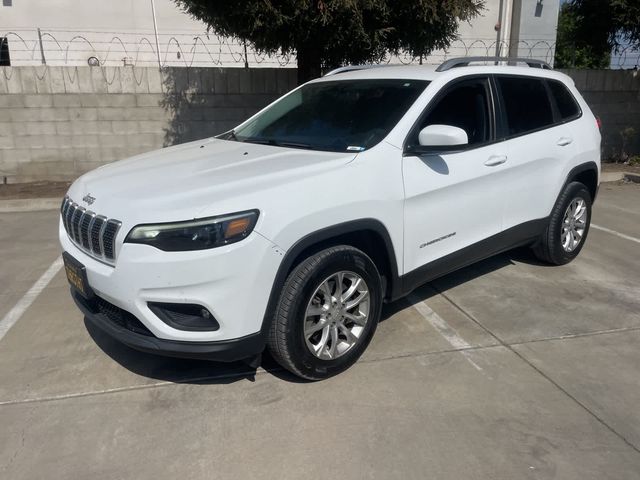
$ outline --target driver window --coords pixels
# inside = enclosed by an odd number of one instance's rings
[[[429,112],[422,120],[418,131],[430,125],[437,124],[454,126],[463,129],[467,134],[470,146],[481,144],[489,141],[491,133],[490,125],[488,91],[488,79],[474,79],[458,83],[448,89],[444,96],[440,98],[434,106],[429,108]]]

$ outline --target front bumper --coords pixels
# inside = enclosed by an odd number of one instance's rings
[[[123,343],[136,343],[158,351],[174,351],[180,354],[184,343],[196,345],[195,351],[217,351],[215,344],[237,341],[260,334],[269,296],[283,254],[274,244],[255,231],[246,239],[231,245],[207,250],[184,252],[165,252],[149,246],[118,242],[118,255],[114,266],[105,265],[71,243],[62,224],[59,231],[62,248],[85,267],[89,287],[99,298],[132,315],[149,331],[150,336],[142,338],[127,336]],[[160,303],[201,305],[208,310],[219,325],[217,329],[198,331],[175,328],[158,317],[149,307],[155,302]],[[116,329],[114,337],[123,336]],[[160,349],[159,344],[171,347]]]
[[[264,335],[260,332],[233,340],[209,342],[189,342],[161,339],[156,337],[149,333],[143,333],[145,327],[124,321],[116,322],[108,315],[102,312],[93,301],[86,300],[75,290],[71,289],[72,298],[90,323],[118,341],[134,349],[158,355],[185,358],[203,359],[224,362],[230,362],[245,359],[260,353],[264,349],[265,343]]]

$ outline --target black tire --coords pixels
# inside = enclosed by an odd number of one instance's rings
[[[550,216],[548,225],[540,240],[533,248],[534,253],[539,260],[555,265],[563,265],[568,263],[578,256],[586,241],[590,225],[592,210],[592,199],[590,193],[583,183],[576,182],[570,182],[564,189],[559,196],[554,206]],[[587,215],[586,226],[581,241],[573,251],[569,252],[563,248],[561,239],[564,216],[567,209],[571,202],[576,198],[580,198],[584,200],[587,208]]]
[[[380,316],[382,301],[382,287],[379,272],[371,259],[361,251],[350,246],[343,245],[325,249],[309,257],[296,266],[285,281],[267,339],[267,346],[271,354],[279,364],[294,374],[308,380],[322,380],[344,371],[357,361],[367,347],[376,329]],[[351,271],[360,276],[366,283],[369,293],[369,317],[357,342],[341,356],[331,360],[317,358],[308,348],[304,336],[305,312],[313,294],[323,281],[339,271]]]

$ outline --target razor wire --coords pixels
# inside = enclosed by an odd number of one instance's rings
[[[296,67],[295,54],[268,54],[254,49],[238,40],[200,31],[179,31],[168,33],[158,33],[159,52],[155,46],[155,38],[152,32],[131,32],[76,30],[19,29],[0,32],[0,38],[4,38],[8,45],[11,66],[44,64],[54,66],[81,66],[90,63],[101,66],[153,66],[159,63],[163,67],[203,67],[207,66],[228,67],[248,66],[253,67]],[[538,59],[553,64],[556,42],[550,39],[522,39],[510,45],[492,38],[466,38],[458,37],[447,49],[435,51],[421,58],[405,53],[394,55],[389,54],[379,63],[396,64],[439,64],[450,58],[469,56],[494,56],[506,52],[513,56]],[[611,68],[640,68],[640,51],[627,47],[612,53]]]

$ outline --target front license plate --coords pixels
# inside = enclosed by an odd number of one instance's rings
[[[70,285],[83,296],[88,299],[92,297],[93,293],[88,283],[85,266],[76,260],[72,256],[65,252],[63,252],[63,259],[67,278]]]

